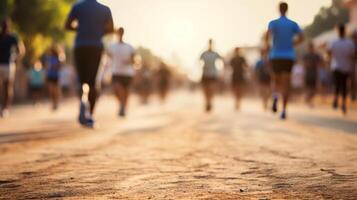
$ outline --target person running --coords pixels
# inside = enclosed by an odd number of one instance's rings
[[[24,54],[25,50],[23,43],[19,42],[18,38],[16,34],[12,33],[9,19],[4,19],[1,24],[0,41],[0,88],[1,96],[3,97],[2,101],[2,105],[0,109],[0,117],[5,117],[8,115],[12,97],[13,95],[13,85],[15,77],[16,66],[15,64],[16,58]]]
[[[231,59],[230,64],[230,65],[232,68],[233,73],[232,74],[232,85],[233,93],[235,97],[235,105],[237,110],[241,109],[240,108],[240,103],[242,95],[242,89],[245,81],[244,78],[246,68],[248,68],[248,66],[245,58],[241,55],[241,51],[240,48],[235,48],[234,53],[234,57]]]
[[[271,90],[270,86],[271,82],[271,77],[269,69],[269,61],[267,55],[267,51],[263,49],[260,51],[261,57],[257,62],[255,66],[255,76],[258,83],[259,88],[259,92],[262,99],[264,111],[268,109],[269,97],[271,94]]]
[[[149,64],[145,62],[143,62],[141,67],[137,73],[137,90],[140,97],[140,100],[143,105],[147,105],[149,103],[150,97],[152,93],[153,89],[153,83],[152,85],[153,79],[153,74],[151,68]]]
[[[71,66],[67,64],[67,65],[62,66],[59,75],[59,84],[61,89],[61,93],[63,97],[68,97],[72,95],[73,87],[75,84],[75,77],[74,72]]]
[[[217,83],[218,77],[218,69],[216,65],[217,60],[222,59],[222,58],[219,54],[214,51],[213,50],[213,41],[211,38],[208,43],[208,50],[203,53],[200,58],[201,61],[203,61],[203,69],[202,82],[203,90],[206,102],[206,111],[209,112],[212,110],[212,102],[214,94],[214,91]]]
[[[309,41],[308,45],[307,52],[303,57],[303,62],[305,70],[304,77],[305,86],[307,94],[306,95],[306,102],[311,108],[314,104],[313,103],[313,98],[315,97],[317,88],[318,80],[319,69],[322,64],[323,64],[323,60],[321,56],[316,51],[313,43]]]
[[[286,16],[288,11],[288,3],[282,2],[279,6],[281,17],[277,19],[270,22],[266,36],[266,42],[268,47],[272,37],[272,48],[270,52],[270,57],[273,74],[273,102],[272,109],[275,114],[278,110],[279,92],[283,98],[283,109],[281,115],[281,119],[287,119],[287,107],[290,94],[291,73],[296,57],[294,50],[294,46],[298,45],[303,42],[304,38],[302,31],[297,23],[291,20]]]
[[[166,99],[167,95],[169,91],[170,85],[171,76],[171,72],[168,67],[164,62],[161,62],[160,66],[157,72],[158,86],[158,90],[161,101],[164,102]]]
[[[134,65],[135,49],[129,44],[124,42],[123,38],[124,34],[124,28],[119,28],[117,32],[118,37],[119,41],[111,46],[108,50],[108,53],[112,60],[112,70],[113,78],[112,76],[113,89],[115,94],[117,98],[120,103],[120,107],[119,116],[124,117],[126,116],[126,110],[129,96],[130,92],[130,88],[133,77],[135,73]]]
[[[80,98],[81,101],[79,119],[80,124],[86,127],[93,128],[95,124],[93,117],[94,110],[98,94],[96,86],[96,78],[102,55],[103,49],[102,37],[106,34],[111,33],[114,31],[113,21],[111,11],[108,7],[101,4],[94,0],[84,0],[74,5],[70,12],[65,24],[65,28],[68,30],[77,32],[74,51],[74,59],[81,87]],[[85,102],[84,99],[88,99],[89,103]],[[88,93],[88,98],[83,96]],[[86,91],[82,90],[86,88]]]
[[[339,108],[339,100],[340,94],[342,97],[342,104],[341,108],[343,113],[346,114],[347,112],[347,105],[348,83],[348,79],[354,67],[354,57],[355,49],[354,44],[351,39],[346,38],[346,29],[344,24],[338,25],[338,32],[339,38],[330,44],[328,52],[333,73],[335,87],[335,91],[333,105],[334,108],[337,109]]]
[[[45,66],[47,70],[47,80],[48,90],[51,102],[52,102],[52,110],[54,111],[58,109],[58,106],[61,93],[61,89],[59,84],[60,72],[62,66],[65,60],[65,56],[64,55],[59,48],[60,47],[53,46],[45,57],[44,60]]]
[[[36,61],[28,72],[28,78],[29,92],[33,101],[33,105],[36,105],[37,103],[40,99],[42,95],[45,82],[45,74],[42,65],[40,61]]]

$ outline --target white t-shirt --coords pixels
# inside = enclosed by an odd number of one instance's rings
[[[130,45],[126,43],[115,43],[109,48],[109,52],[112,57],[112,71],[113,75],[134,76],[135,71],[131,62],[132,58],[132,55],[135,54],[135,49]]]
[[[349,39],[338,39],[336,40],[330,44],[329,49],[331,51],[332,55],[332,61],[331,66],[332,70],[335,70],[343,72],[351,72],[354,66],[353,56],[355,52],[355,50],[354,43]]]
[[[304,72],[305,74],[304,68],[301,64],[297,64],[293,66],[291,83],[293,88],[295,89],[299,89],[303,88],[304,84]]]
[[[206,51],[201,55],[200,59],[204,62],[203,72],[203,76],[210,77],[217,77],[218,75],[218,70],[216,65],[216,61],[222,57],[217,53],[213,51]]]

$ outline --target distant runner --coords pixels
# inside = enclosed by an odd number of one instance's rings
[[[260,60],[256,63],[255,70],[255,76],[259,86],[259,92],[262,99],[264,111],[268,109],[269,96],[270,98],[271,92],[271,86],[270,88],[271,82],[271,77],[269,67],[269,60],[267,56],[267,51],[263,49],[261,51],[261,56]]]
[[[25,49],[22,43],[18,39],[17,35],[11,32],[10,24],[10,20],[4,19],[1,24],[0,41],[0,90],[2,98],[2,104],[0,110],[0,117],[6,117],[9,113],[9,109],[11,102],[13,94],[13,87],[15,76],[16,66],[15,62],[18,57],[24,54]]]
[[[170,88],[171,74],[171,72],[167,65],[163,62],[161,62],[160,66],[157,72],[158,90],[161,101],[163,102],[165,101]]]
[[[83,0],[74,5],[69,15],[65,25],[66,29],[77,32],[74,51],[74,58],[80,83],[82,87],[80,100],[81,99],[79,119],[80,124],[86,127],[93,128],[95,124],[93,117],[94,110],[96,101],[98,97],[96,85],[96,79],[98,70],[102,55],[103,49],[102,38],[105,34],[112,33],[114,29],[113,21],[111,11],[108,7],[101,4],[94,0]],[[88,94],[88,97],[83,97],[82,94]],[[89,104],[83,101],[88,99]]]
[[[271,37],[273,41],[272,48],[270,54],[271,65],[273,73],[273,103],[272,110],[276,113],[278,109],[279,92],[283,98],[283,109],[281,113],[281,119],[287,119],[287,107],[289,99],[290,93],[291,73],[296,57],[294,50],[294,46],[301,44],[303,42],[304,38],[301,30],[297,23],[287,18],[288,4],[284,2],[279,5],[281,17],[277,19],[270,22],[266,36],[266,42],[269,47]]]
[[[134,66],[135,49],[129,44],[124,42],[123,38],[124,34],[124,28],[119,28],[117,32],[118,37],[119,41],[111,46],[108,50],[108,53],[112,60],[112,70],[113,78],[112,76],[113,89],[116,96],[120,104],[119,116],[124,117],[126,116],[126,111],[130,92],[130,88],[134,74],[135,74]]]
[[[28,72],[28,78],[29,92],[33,101],[33,106],[34,104],[35,106],[42,96],[43,91],[45,82],[45,74],[42,65],[43,64],[39,61],[35,61],[33,64],[33,65]]]
[[[235,98],[235,105],[237,110],[241,109],[240,108],[240,103],[242,95],[242,91],[245,80],[244,79],[246,67],[247,69],[248,67],[246,60],[241,54],[240,48],[235,48],[235,54],[230,63],[231,66],[233,71],[232,76],[232,87]]]
[[[44,60],[45,66],[47,70],[47,82],[49,95],[52,103],[52,110],[57,110],[61,93],[61,89],[59,84],[60,72],[65,60],[65,56],[63,52],[61,51],[59,47],[53,46],[45,57]]]
[[[217,84],[219,74],[218,73],[218,69],[216,65],[216,61],[223,58],[220,55],[214,51],[213,50],[213,41],[211,38],[208,43],[208,50],[203,53],[200,58],[203,62],[204,63],[203,68],[202,82],[203,90],[206,102],[206,111],[209,112],[212,110],[212,101],[214,96],[216,84]]]
[[[323,60],[321,56],[315,50],[314,44],[310,41],[308,44],[307,52],[303,57],[303,62],[305,70],[305,77],[304,77],[306,93],[306,102],[309,106],[313,106],[314,105],[313,100],[316,94],[317,87],[318,81],[319,69],[322,65],[323,64]]]
[[[339,109],[339,100],[340,94],[342,97],[342,103],[341,108],[343,113],[346,114],[347,112],[347,104],[348,84],[348,80],[353,70],[354,66],[354,61],[355,47],[353,41],[347,38],[346,37],[346,30],[345,25],[339,25],[338,30],[339,38],[331,43],[329,47],[329,54],[331,65],[333,72],[335,87],[335,92],[333,106],[335,109]]]

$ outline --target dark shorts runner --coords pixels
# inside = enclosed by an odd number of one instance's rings
[[[272,59],[271,62],[272,71],[276,74],[285,73],[291,73],[294,65],[294,61],[289,59]]]
[[[112,80],[113,84],[119,84],[125,88],[126,89],[128,89],[130,86],[132,82],[132,80],[133,78],[129,76],[121,75],[113,75],[113,76]]]

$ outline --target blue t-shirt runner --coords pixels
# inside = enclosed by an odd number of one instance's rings
[[[94,121],[92,116],[97,98],[96,81],[97,74],[103,50],[103,46],[102,39],[105,34],[113,32],[113,21],[110,9],[106,6],[99,3],[95,0],[83,0],[73,6],[66,22],[66,29],[76,31],[77,35],[75,40],[74,59],[80,84],[85,88],[89,87],[89,91],[81,91],[80,98],[81,102],[80,109],[79,122],[86,127],[94,127]]]
[[[281,2],[279,5],[279,9],[281,17],[277,19],[270,22],[268,27],[268,31],[266,37],[267,47],[269,47],[270,38],[272,41],[272,47],[269,55],[272,72],[275,74],[272,77],[273,95],[273,99],[272,110],[274,113],[278,111],[278,99],[281,94],[283,101],[283,109],[281,115],[281,119],[286,119],[287,117],[286,111],[290,95],[291,73],[296,59],[296,55],[294,50],[294,46],[300,44],[304,39],[302,32],[300,28],[297,23],[287,18],[288,6],[287,2]]]

